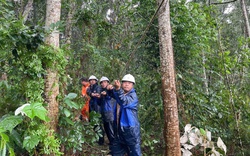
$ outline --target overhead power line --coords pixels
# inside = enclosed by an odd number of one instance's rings
[[[160,4],[152,17],[151,17],[150,21],[147,26],[145,30],[144,30],[142,35],[140,39],[137,43],[135,47],[131,53],[130,52],[129,58],[125,65],[125,66],[122,71],[121,74],[124,74],[125,71],[128,67],[131,61],[134,56],[134,54],[138,47],[144,39],[146,37],[146,33],[147,33],[149,29],[152,24],[152,23],[159,11],[165,0],[162,0]],[[169,0],[167,2],[168,4]]]

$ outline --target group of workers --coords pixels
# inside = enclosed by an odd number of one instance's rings
[[[140,122],[139,124],[137,109],[138,111],[138,98],[135,89],[134,90],[135,78],[131,74],[127,74],[123,77],[121,82],[118,80],[114,80],[114,84],[110,84],[110,80],[104,76],[99,81],[100,85],[98,85],[98,79],[93,75],[88,78],[81,78],[82,90],[82,96],[86,101],[81,111],[81,119],[85,121],[89,121],[89,113],[93,111],[101,114],[103,126],[106,134],[109,141],[109,145],[111,152],[112,156],[123,156],[127,154],[129,156],[141,156],[140,139]],[[99,138],[98,144],[104,144],[104,132],[103,136]]]

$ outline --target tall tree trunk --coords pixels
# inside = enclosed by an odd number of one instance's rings
[[[58,118],[59,106],[58,102],[56,98],[59,93],[58,75],[57,71],[50,68],[48,69],[47,70],[47,74],[45,80],[45,91],[44,89],[45,95],[45,100],[48,104],[48,116],[50,119],[50,121],[48,125],[51,130],[52,128],[55,132],[57,130]],[[56,23],[60,20],[61,10],[61,0],[47,0],[46,13],[46,20],[45,24],[46,28],[49,28],[52,23]],[[57,51],[56,47],[57,49],[59,46],[59,32],[55,29],[51,34],[47,36],[45,42],[52,47],[55,47],[55,54]]]
[[[247,11],[246,7],[245,0],[240,0],[241,4],[241,6],[243,13],[244,21],[245,23],[246,35],[249,39],[250,36],[250,27],[248,17]]]
[[[179,127],[178,110],[177,103],[176,88],[175,81],[174,60],[172,42],[171,28],[170,23],[170,12],[169,1],[165,0],[162,5],[159,11],[158,19],[159,27],[159,38],[160,58],[162,78],[162,94],[164,109],[164,136],[166,145],[165,150],[165,156],[181,156],[180,141]],[[162,1],[163,0],[158,0],[159,7]]]

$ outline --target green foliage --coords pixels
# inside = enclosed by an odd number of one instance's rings
[[[232,49],[230,45],[224,44],[224,38],[218,41],[214,36],[224,37],[220,34],[216,34],[221,32],[219,22],[215,23],[215,19],[211,16],[217,13],[214,8],[209,8],[196,3],[189,3],[185,5],[179,5],[177,2],[172,9],[174,11],[172,21],[173,27],[173,37],[177,69],[177,85],[179,93],[179,105],[181,125],[190,122],[199,127],[204,127],[212,132],[216,135],[220,135],[229,147],[235,146],[235,141],[239,143],[241,137],[246,146],[248,145],[243,136],[244,127],[242,130],[241,126],[245,127],[245,126],[250,124],[242,120],[239,121],[235,115],[243,111],[243,114],[249,114],[246,107],[248,107],[245,103],[246,101],[244,97],[247,95],[245,87],[248,83],[246,80],[248,76],[247,75],[249,60],[247,59],[249,55],[249,49],[245,48],[246,42],[243,38],[239,38],[239,43],[234,43],[234,45],[241,45]],[[247,151],[243,148],[238,146],[232,153],[238,153],[235,151]],[[237,122],[240,122],[239,132],[237,129]],[[238,139],[234,140],[236,135]],[[187,12],[185,15],[182,11]]]
[[[112,79],[120,79],[126,72],[134,75],[136,79],[135,87],[140,101],[139,116],[141,122],[142,146],[145,155],[156,155],[164,148],[163,137],[159,131],[163,130],[163,109],[161,97],[161,90],[160,61],[159,54],[157,18],[152,23],[142,42],[136,47],[138,42],[157,7],[156,1],[151,0],[117,1],[73,1],[77,6],[72,5],[72,1],[62,1],[62,21],[54,24],[44,30],[45,3],[40,0],[33,3],[34,11],[25,23],[19,18],[23,8],[23,3],[10,3],[12,1],[0,0],[0,74],[7,74],[7,79],[0,82],[0,105],[1,115],[14,112],[20,103],[32,103],[27,108],[29,118],[24,117],[22,124],[11,124],[1,136],[4,140],[1,144],[2,154],[13,153],[18,151],[27,155],[32,154],[49,153],[58,147],[60,142],[52,136],[48,138],[49,131],[39,123],[46,120],[45,111],[41,106],[43,102],[44,79],[48,68],[59,72],[61,93],[58,99],[62,101],[60,105],[60,140],[70,154],[79,154],[83,149],[82,145],[94,143],[98,139],[100,134],[94,132],[94,127],[99,121],[99,115],[92,113],[92,121],[88,123],[75,120],[76,116],[85,101],[72,92],[80,93],[79,77],[95,74],[97,77],[106,76]],[[236,155],[242,151],[248,154],[249,138],[249,82],[249,39],[245,39],[239,16],[239,2],[232,3],[236,8],[229,14],[224,13],[226,5],[208,6],[202,2],[170,1],[172,33],[175,57],[178,102],[180,121],[180,127],[184,127],[188,122],[198,127],[204,127],[203,135],[209,129],[216,137],[221,136],[230,149],[229,154]],[[43,41],[46,34],[55,29],[60,30],[62,38],[67,23],[68,11],[72,10],[71,6],[74,6],[75,13],[72,21],[73,25],[70,45],[61,44],[64,50],[45,45]],[[110,8],[113,14],[106,14]],[[21,140],[25,137],[27,139],[25,143]],[[242,140],[243,148],[239,145]],[[133,50],[135,55],[130,55]],[[239,131],[236,129],[238,123]]]
[[[1,3],[1,8],[0,16],[9,16],[5,19],[1,18],[0,22],[5,24],[1,27],[0,34],[2,34],[0,41],[2,45],[0,48],[1,53],[0,56],[1,63],[0,74],[4,73],[8,76],[8,80],[2,81],[0,86],[2,90],[0,104],[1,110],[5,110],[9,113],[17,107],[19,103],[24,103],[28,102],[32,104],[25,107],[22,111],[31,119],[27,119],[21,124],[19,124],[17,129],[12,135],[17,137],[10,137],[11,147],[15,147],[15,152],[20,151],[20,153],[29,153],[29,155],[35,154],[39,152],[42,154],[51,154],[52,152],[55,154],[60,155],[59,149],[60,144],[52,132],[48,130],[46,126],[42,124],[43,127],[38,127],[42,120],[48,122],[47,111],[42,105],[43,100],[44,78],[46,74],[46,69],[49,68],[60,71],[59,74],[64,73],[66,63],[63,52],[62,50],[43,45],[43,42],[45,34],[43,28],[38,25],[34,26],[30,26],[24,25],[22,19],[17,19],[14,12],[11,4],[7,2],[8,3]],[[61,27],[62,23],[57,23],[52,25],[52,29],[57,29]],[[26,138],[22,144],[21,141],[24,136]],[[39,147],[41,149],[35,149]]]
[[[46,112],[45,108],[39,103],[29,105],[25,105],[25,107],[19,107],[21,108],[20,112],[22,112],[32,119],[29,123],[28,129],[26,129],[24,136],[23,142],[21,141],[21,137],[19,132],[15,130],[14,129],[26,123],[26,121],[20,116],[10,116],[2,117],[0,123],[0,134],[1,138],[0,152],[2,156],[8,155],[6,154],[7,150],[9,153],[9,155],[14,155],[18,153],[18,151],[14,152],[15,151],[13,150],[18,148],[16,146],[20,147],[20,146],[25,149],[29,152],[29,155],[33,155],[37,146],[40,145],[44,148],[41,150],[41,154],[49,154],[54,153],[58,155],[62,154],[59,151],[60,144],[57,139],[55,139],[50,130],[49,131],[45,124],[40,124],[40,123],[39,119],[37,122],[34,118],[33,113],[37,113],[35,115],[44,120],[47,116],[48,115],[43,112],[45,111]]]
[[[16,126],[22,122],[22,118],[18,116],[8,116],[4,118],[0,121],[0,132],[4,132],[8,131],[11,132]]]
[[[34,148],[38,145],[39,141],[39,137],[36,135],[32,135],[34,136],[28,136],[24,138],[23,146],[25,149],[31,153]]]
[[[25,132],[25,134],[23,144],[23,148],[25,148],[29,153],[29,155],[33,155],[37,152],[39,152],[41,154],[50,154],[54,153],[56,155],[60,155],[64,154],[60,152],[60,143],[58,139],[56,139],[52,131],[47,128],[45,124],[38,124],[36,120],[35,122],[34,119],[30,124],[29,130]],[[43,147],[38,151],[34,150],[38,147]]]
[[[57,155],[61,155],[63,153],[60,153],[59,148],[60,148],[60,144],[59,140],[55,138],[53,131],[48,129],[46,125],[47,124],[41,124],[41,120],[42,121],[48,122],[47,111],[42,104],[43,103],[35,102],[30,104],[26,104],[18,108],[15,112],[17,114],[21,114],[26,116],[30,118],[25,118],[25,119],[21,126],[27,127],[27,130],[17,129],[19,131],[14,131],[13,135],[16,136],[14,141],[17,146],[20,146],[28,151],[29,155],[36,155],[37,152],[41,154],[49,154],[53,153]],[[23,136],[23,142],[21,143],[19,138]],[[37,147],[41,147],[41,149],[37,149]]]
[[[202,63],[202,53],[208,54],[211,51],[210,46],[216,39],[216,33],[214,25],[215,25],[215,20],[211,16],[212,8],[207,7],[207,6],[196,3],[189,3],[185,5],[184,0],[180,3],[171,3],[172,10],[171,11],[173,15],[171,23],[172,23],[173,39],[174,48],[175,54],[175,59],[178,71],[180,69],[180,73],[194,66],[201,65]]]
[[[47,116],[47,110],[44,108],[42,103],[33,103],[29,105],[28,105],[25,107],[24,107],[23,111],[28,117],[32,119],[36,116],[40,119],[44,121],[48,122],[49,120]]]
[[[60,106],[60,112],[59,125],[60,133],[59,137],[69,155],[72,149],[72,153],[78,153],[83,151],[83,146],[85,143],[89,144],[93,144],[97,142],[97,141],[101,135],[101,132],[97,125],[99,125],[100,121],[100,114],[93,112],[90,113],[90,117],[91,121],[89,122],[83,122],[79,120],[78,116],[74,113],[76,110],[80,110],[82,108],[82,104],[80,103],[84,103],[84,100],[80,97],[76,96],[78,95],[74,93],[70,93],[64,97],[63,102]]]
[[[2,156],[6,156],[8,151],[10,156],[16,155],[14,153],[14,152],[13,148],[10,143],[10,137],[9,137],[12,131],[16,126],[22,122],[22,118],[18,116],[5,116],[7,117],[2,117],[0,121],[0,155]]]

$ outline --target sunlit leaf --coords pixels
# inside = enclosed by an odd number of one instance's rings
[[[4,133],[1,133],[0,136],[1,136],[1,140],[4,140],[5,142],[9,142],[9,136]]]
[[[14,149],[9,147],[8,149],[10,156],[15,156],[15,154]]]
[[[192,145],[187,144],[183,144],[183,147],[188,150],[192,149],[194,146]]]
[[[213,152],[211,156],[213,155],[214,156],[221,156],[221,154],[217,151],[214,149],[212,149],[212,153]]]
[[[226,146],[220,137],[219,137],[217,142],[217,146],[225,152],[226,155],[227,150]]]
[[[181,144],[185,144],[188,140],[187,132],[186,134],[185,132],[183,136],[181,136],[180,141]]]
[[[64,98],[67,98],[71,100],[77,97],[77,94],[75,93],[70,93]]]
[[[26,104],[25,104],[19,107],[15,110],[15,115],[17,115],[21,113],[21,115],[24,115],[26,113],[23,111],[24,107],[29,106],[31,105],[28,103]]]
[[[2,156],[6,156],[6,142],[4,142],[3,145],[0,146],[2,146],[0,152],[1,152],[3,153],[0,153],[1,155]]]
[[[194,133],[190,133],[189,136],[190,143],[195,146],[199,144],[201,142],[200,139],[198,135]]]
[[[185,127],[185,132],[189,132],[190,131],[192,127],[191,124],[187,124]]]
[[[69,117],[71,114],[71,112],[66,108],[64,108],[64,113],[66,117]]]
[[[191,156],[192,154],[190,151],[185,149],[181,148],[182,154],[183,152],[182,156]]]
[[[206,131],[206,135],[208,140],[211,141],[211,132],[210,131]]]

